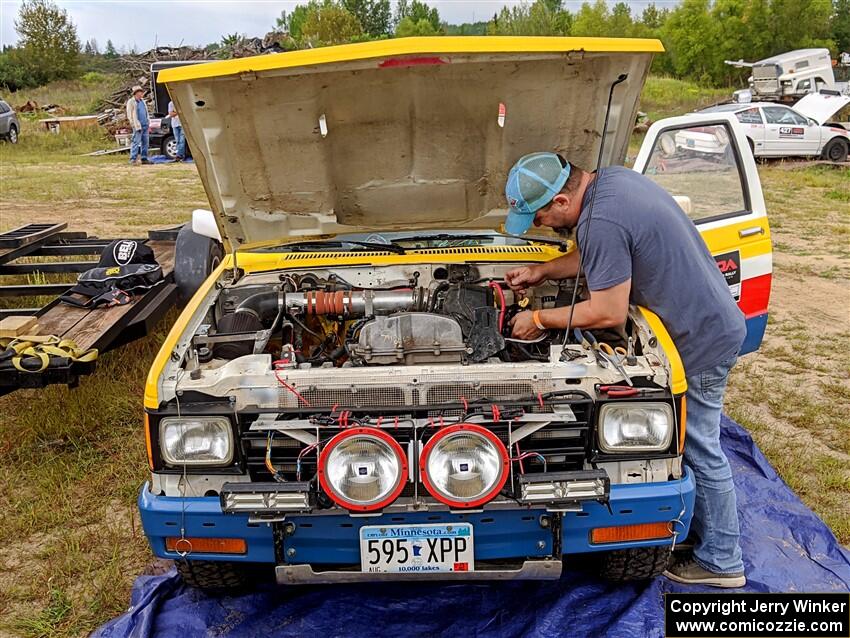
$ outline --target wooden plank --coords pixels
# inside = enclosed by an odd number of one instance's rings
[[[18,316],[23,315],[34,316],[42,309],[38,308],[8,308],[6,309],[0,309],[0,319],[13,316]]]
[[[35,316],[25,316],[17,315],[4,318],[0,321],[0,338],[5,337],[15,337],[26,334],[36,326],[37,320]]]

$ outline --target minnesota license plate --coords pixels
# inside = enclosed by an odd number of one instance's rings
[[[380,526],[365,526],[360,529],[361,568],[363,572],[380,573],[453,572],[474,570],[474,545],[472,525],[467,523],[453,524],[439,524]]]

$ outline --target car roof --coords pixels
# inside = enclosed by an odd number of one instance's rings
[[[779,106],[793,110],[792,108],[786,105],[772,102],[752,102],[750,103],[730,103],[711,106],[699,111],[701,113],[724,112],[741,112],[753,108]]]

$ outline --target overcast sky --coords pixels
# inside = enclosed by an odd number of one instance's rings
[[[248,35],[261,37],[274,26],[275,20],[282,10],[290,10],[299,2],[295,0],[58,0],[57,4],[66,10],[77,27],[81,43],[95,37],[102,50],[108,38],[112,40],[116,47],[136,47],[140,52],[156,45],[203,44],[219,41],[222,35],[236,32]],[[521,0],[431,0],[429,4],[438,8],[443,19],[451,23],[469,22],[488,19],[503,6],[520,4]],[[20,6],[20,0],[0,0],[0,45],[14,44],[17,40],[14,22]],[[648,2],[644,0],[629,1],[634,11],[639,12]],[[568,0],[563,4],[575,12],[581,5],[581,0]],[[654,0],[658,6],[676,4],[679,0]]]

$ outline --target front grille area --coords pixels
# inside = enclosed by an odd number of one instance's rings
[[[593,403],[586,398],[547,400],[542,408],[537,401],[530,401],[526,392],[521,407],[506,400],[499,401],[500,420],[492,421],[492,403],[475,402],[475,396],[467,396],[472,412],[477,411],[485,415],[483,421],[480,417],[470,421],[492,430],[507,447],[509,440],[509,429],[514,432],[528,423],[519,421],[507,422],[508,415],[519,416],[522,412],[551,413],[554,420],[523,439],[510,450],[512,458],[528,452],[537,452],[546,459],[545,468],[549,473],[584,469],[585,459],[589,457]],[[400,416],[401,425],[395,426],[395,417],[391,414],[385,415],[369,410],[369,414],[355,410],[349,401],[346,408],[352,410],[352,418],[369,418],[368,425],[375,426],[380,415],[381,427],[398,441],[405,453],[409,451],[408,443],[414,435],[424,444],[442,427],[458,422],[460,410],[434,410],[434,404],[427,405],[427,409],[416,411]],[[257,415],[244,414],[242,424],[242,457],[253,481],[266,481],[273,480],[265,462],[269,433],[246,431]],[[287,481],[299,480],[297,473],[298,458],[307,445],[281,433],[274,433],[271,443],[271,463]],[[302,455],[300,465],[300,481],[310,481],[317,473],[317,453],[315,449]],[[514,474],[544,472],[544,463],[537,457],[528,457],[521,462],[512,462]],[[343,429],[336,424],[320,428],[321,442],[326,442]],[[429,424],[416,429],[403,426],[405,418],[424,418]],[[566,420],[555,408],[556,404],[569,405],[576,421]],[[412,482],[406,488],[403,496],[413,494]],[[316,428],[304,428],[314,434]],[[281,414],[277,419],[285,419],[287,415]],[[444,394],[444,398],[451,400],[450,395]],[[482,383],[482,392],[487,391]],[[420,485],[419,492],[425,493]]]
[[[531,398],[553,391],[552,378],[506,380],[502,381],[485,381],[466,379],[447,382],[441,379],[430,380],[426,379],[402,380],[392,385],[384,383],[367,383],[363,382],[343,384],[323,383],[321,387],[294,382],[290,383],[312,407],[329,408],[336,406],[347,409],[409,406],[413,409],[417,406],[482,401],[501,403]],[[278,391],[278,400],[280,408],[297,408],[302,401],[288,388],[281,386]]]

